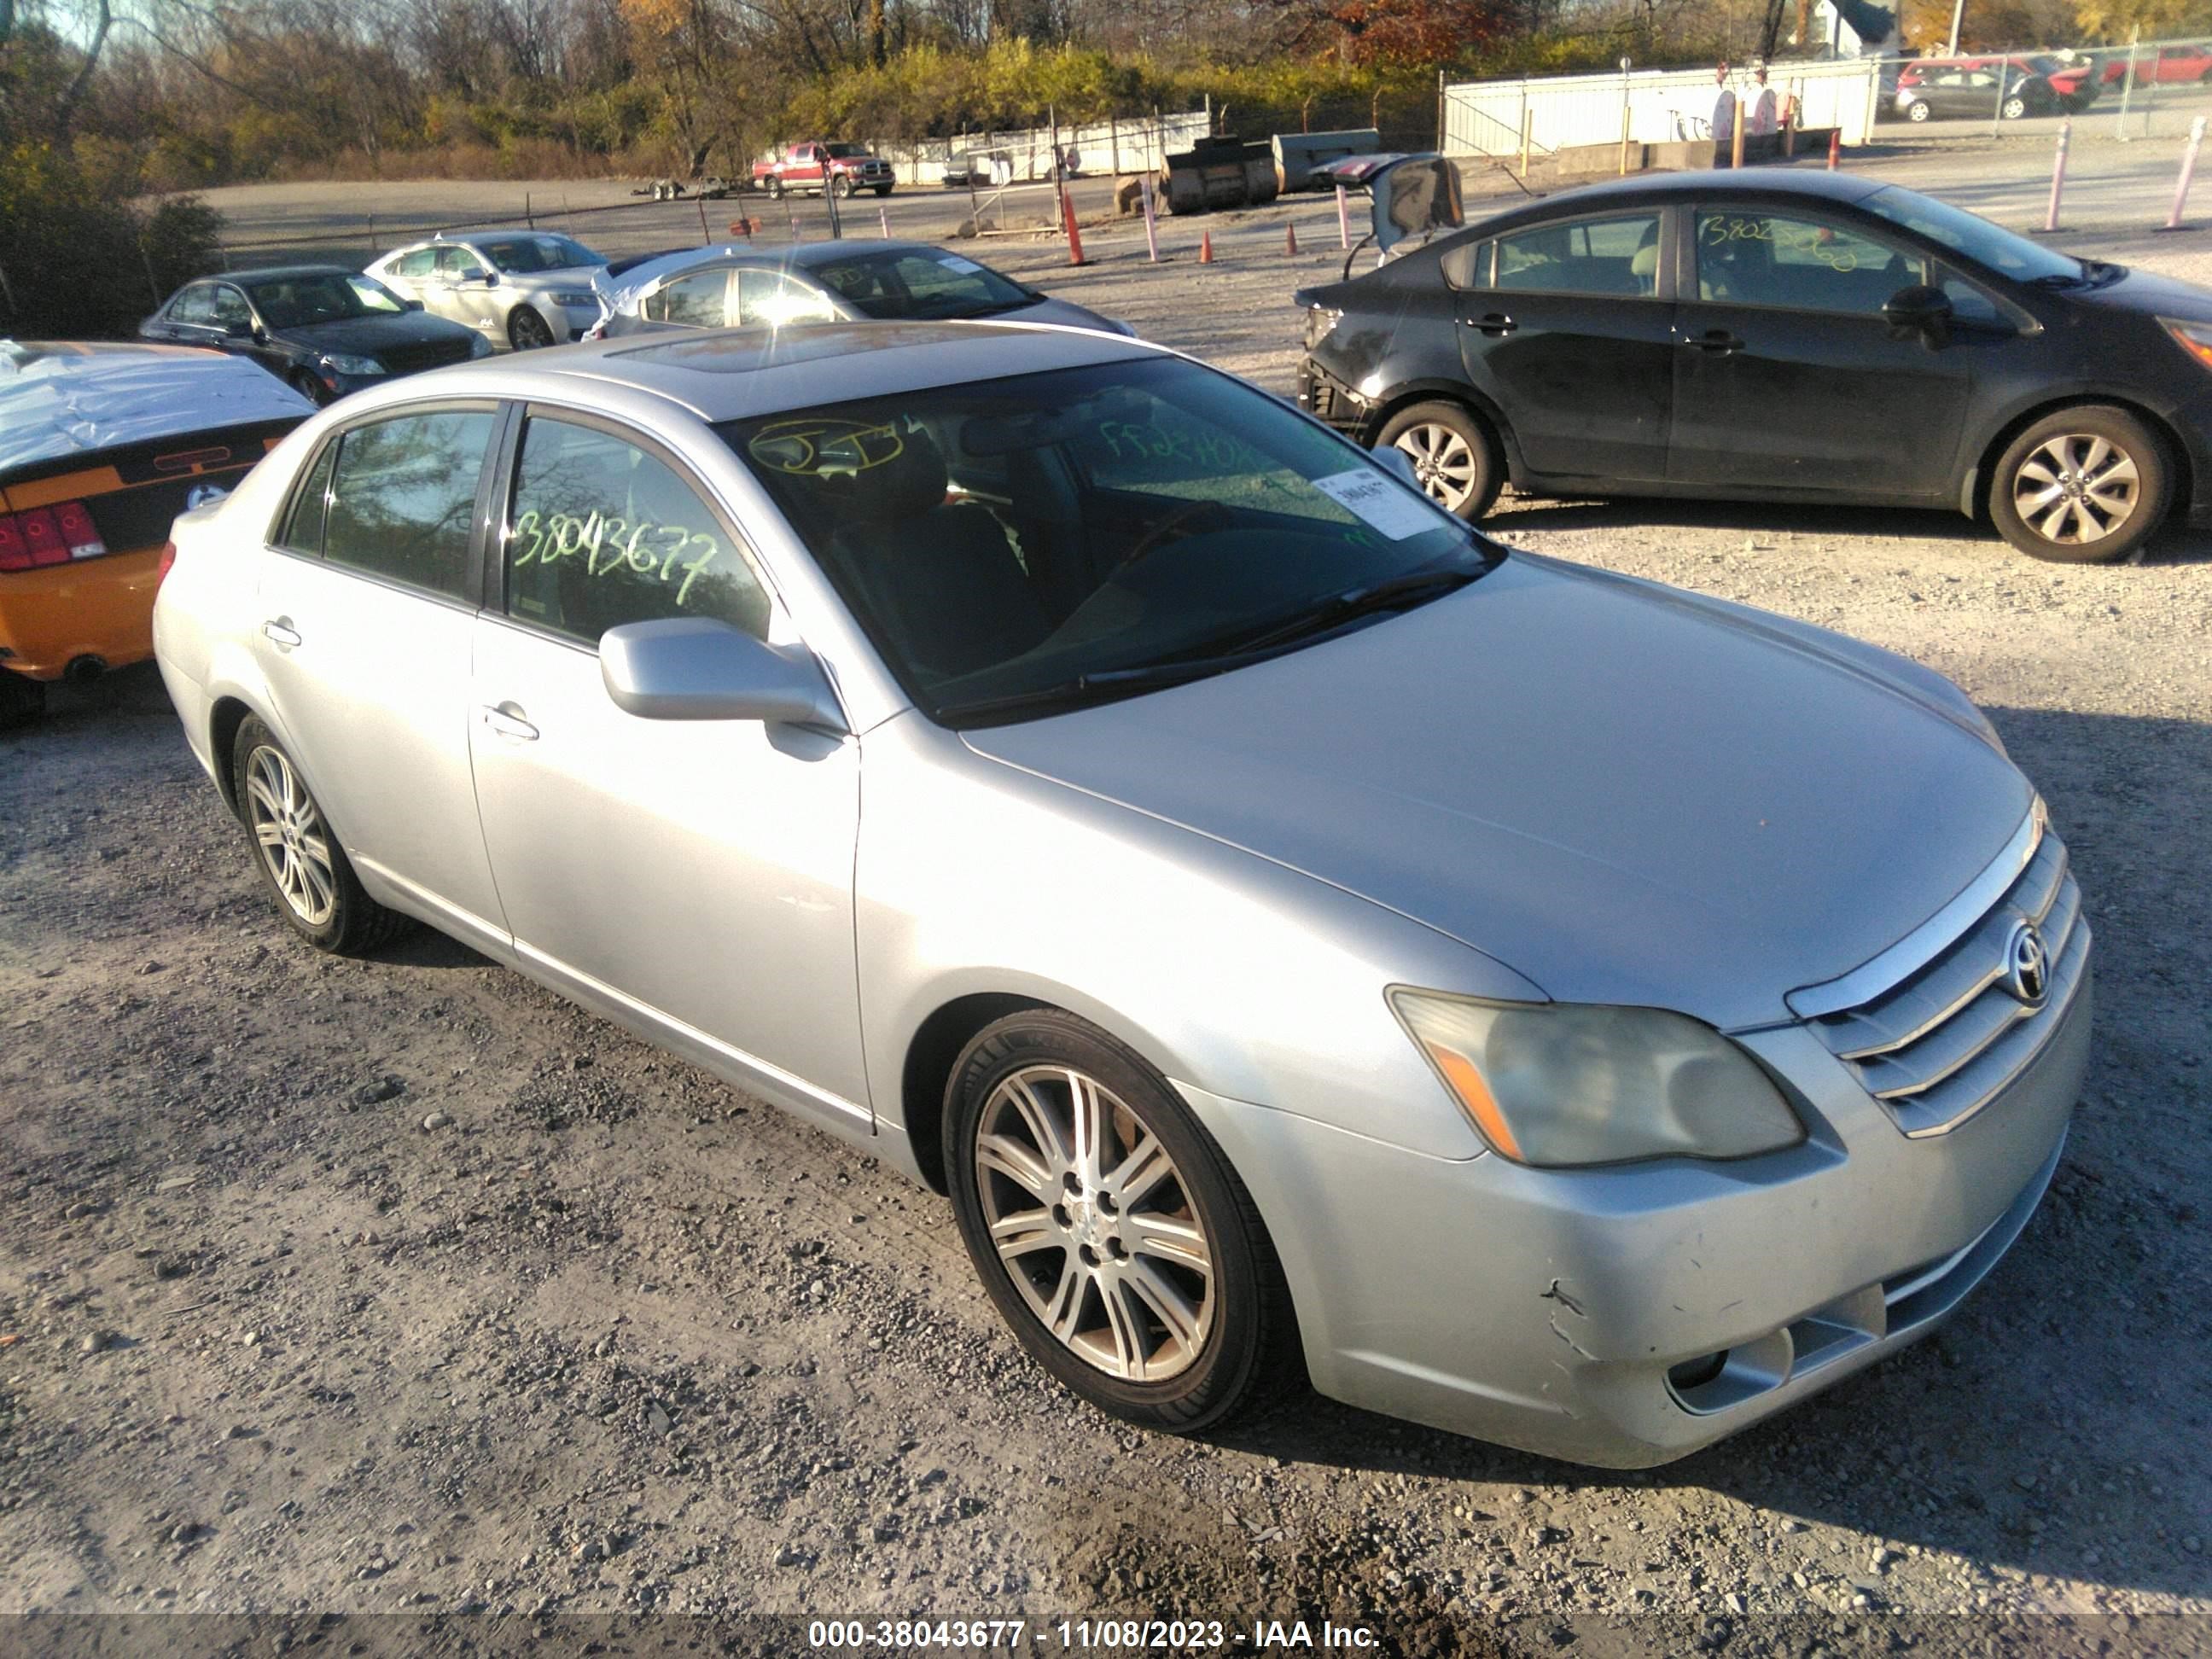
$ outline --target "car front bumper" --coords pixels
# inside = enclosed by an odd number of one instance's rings
[[[1679,1160],[1571,1171],[1527,1169],[1491,1154],[1459,1161],[1422,1156],[1295,1115],[1177,1085],[1250,1188],[1285,1267],[1297,1307],[1310,1376],[1321,1392],[1359,1407],[1583,1464],[1633,1468],[1669,1462],[1743,1428],[1925,1334],[1985,1277],[2025,1227],[2054,1173],[2086,1064],[2093,996],[2087,970],[2049,1040],[2005,1091],[1948,1133],[1913,1139],[1805,1026],[1780,1027],[1737,1039],[1796,1091],[1813,1128],[1801,1146],[1731,1164]],[[1701,1382],[1689,1368],[1725,1354],[1717,1375]]]

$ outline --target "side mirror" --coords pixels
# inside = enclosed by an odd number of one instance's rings
[[[802,725],[843,733],[847,723],[818,662],[801,647],[772,647],[719,619],[684,617],[623,624],[603,634],[599,645],[603,681],[613,702],[631,714],[653,720],[746,720]]]
[[[1949,323],[1953,314],[1953,304],[1940,288],[1917,284],[1902,289],[1892,295],[1882,306],[1883,316],[1894,327],[1936,332]]]
[[[1423,488],[1413,459],[1408,453],[1394,444],[1382,447],[1370,452],[1372,458],[1410,488],[1419,491]]]
[[[486,271],[481,278],[483,285],[487,288],[495,288],[500,284],[501,277],[497,271]]]
[[[419,312],[425,309],[424,303],[420,299],[410,298],[402,298],[401,304],[405,311]]]

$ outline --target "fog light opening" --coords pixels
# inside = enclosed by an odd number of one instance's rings
[[[1668,1370],[1668,1382],[1677,1392],[1693,1389],[1715,1380],[1725,1368],[1729,1351],[1723,1350],[1714,1353],[1678,1364]]]

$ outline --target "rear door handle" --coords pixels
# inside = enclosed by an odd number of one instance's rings
[[[508,702],[497,706],[483,705],[479,712],[485,726],[499,735],[520,741],[537,740],[540,735],[538,728],[522,717],[522,712],[517,705]]]
[[[264,636],[282,649],[288,650],[301,646],[302,637],[291,625],[288,617],[264,621],[261,630]]]
[[[1473,325],[1486,335],[1493,337],[1501,337],[1516,331],[1519,325],[1509,314],[1493,312],[1475,319]]]
[[[1710,330],[1701,336],[1685,338],[1685,345],[1714,355],[1726,355],[1741,349],[1745,343],[1741,338],[1724,330]]]

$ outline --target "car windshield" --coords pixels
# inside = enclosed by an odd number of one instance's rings
[[[929,247],[841,257],[811,265],[809,274],[866,316],[878,319],[955,319],[999,314],[1033,304],[1041,297],[986,267],[957,254]]]
[[[2074,283],[2087,280],[2087,268],[2081,261],[2035,243],[1979,216],[1901,187],[1887,186],[1863,199],[1861,205],[1868,210],[1944,245],[1988,270],[2020,282]]]
[[[502,273],[526,274],[604,264],[605,259],[572,239],[556,235],[534,235],[482,240],[472,246]]]
[[[264,321],[272,328],[283,329],[350,319],[399,313],[406,309],[404,301],[376,281],[365,276],[335,273],[316,273],[262,281],[247,284],[247,290]]]
[[[1033,717],[1228,670],[1449,591],[1488,570],[1503,553],[1342,441],[1270,398],[1195,363],[1153,359],[1033,374],[727,422],[717,428],[779,506],[908,691],[931,716],[955,727]]]
[[[845,159],[866,158],[870,153],[864,145],[847,143],[829,144],[825,147],[826,154],[832,158]]]

